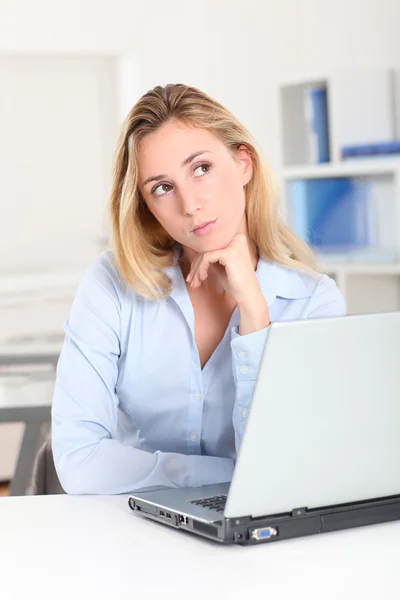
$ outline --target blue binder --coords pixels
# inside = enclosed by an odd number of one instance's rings
[[[308,90],[310,96],[311,106],[311,112],[312,128],[316,136],[317,144],[317,149],[316,163],[325,163],[330,161],[329,144],[328,117],[327,94],[327,89],[323,87],[315,87]]]
[[[400,140],[392,140],[394,141],[377,143],[353,145],[346,145],[342,147],[341,152],[342,159],[357,157],[366,157],[380,155],[393,155],[400,154]]]
[[[369,185],[364,181],[341,177],[336,178],[325,178],[309,180],[296,180],[289,184],[289,198],[288,207],[291,227],[298,236],[319,251],[327,253],[346,252],[357,249],[370,247],[373,236],[370,230],[369,207]]]

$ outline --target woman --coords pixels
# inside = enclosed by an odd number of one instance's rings
[[[123,125],[116,151],[111,195],[112,249],[102,254],[84,276],[65,327],[66,337],[59,361],[52,420],[53,450],[57,473],[67,494],[115,494],[156,486],[194,486],[230,480],[246,422],[258,369],[271,321],[343,315],[345,311],[343,299],[333,280],[317,272],[312,254],[305,244],[295,237],[280,220],[276,200],[267,170],[263,167],[253,141],[246,129],[222,106],[198,90],[182,85],[157,87],[143,96],[130,112]]]

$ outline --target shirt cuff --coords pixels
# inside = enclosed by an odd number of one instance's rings
[[[256,381],[262,357],[270,325],[256,332],[241,336],[238,332],[238,326],[231,328],[231,344],[233,367],[233,371],[236,383],[243,381]]]

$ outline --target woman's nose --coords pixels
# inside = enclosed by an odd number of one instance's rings
[[[185,191],[181,191],[180,195],[181,197],[182,209],[183,213],[187,216],[193,216],[197,211],[201,209],[202,205],[201,199],[191,192],[187,190]]]

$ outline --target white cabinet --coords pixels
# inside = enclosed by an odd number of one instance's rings
[[[79,56],[11,54],[0,56],[0,344],[18,343],[24,345],[63,338],[63,324],[69,312],[78,283],[84,272],[100,252],[104,228],[104,213],[110,190],[112,159],[118,132],[118,113],[117,58],[109,56]],[[0,425],[0,479],[10,479],[14,468],[21,432],[21,425]]]

